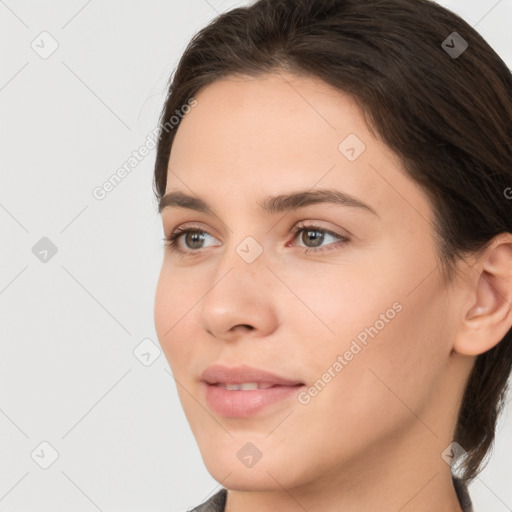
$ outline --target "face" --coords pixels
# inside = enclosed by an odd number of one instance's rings
[[[170,155],[166,194],[177,192],[201,199],[211,211],[172,201],[162,212],[164,235],[178,234],[174,250],[166,248],[155,297],[155,327],[176,382],[180,400],[209,473],[229,489],[259,490],[320,484],[399,454],[398,444],[417,443],[415,452],[432,450],[432,443],[438,442],[419,417],[436,424],[448,360],[450,356],[450,322],[453,306],[441,280],[432,231],[433,211],[425,194],[404,172],[397,156],[371,135],[352,97],[312,77],[271,74],[255,78],[230,76],[205,87],[195,97],[197,104],[181,122]],[[228,390],[202,382],[203,371],[215,363],[231,368],[244,365],[274,373],[300,386],[277,386],[270,390]],[[268,199],[306,192],[302,202]],[[236,375],[238,382],[264,382],[264,377]],[[445,446],[441,444],[434,449],[436,458]],[[339,200],[327,201],[328,191]]]

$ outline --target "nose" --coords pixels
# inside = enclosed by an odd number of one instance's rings
[[[277,296],[271,292],[279,282],[267,266],[268,262],[263,251],[253,262],[242,253],[242,257],[234,248],[224,254],[222,260],[217,267],[208,289],[200,307],[200,322],[203,328],[213,337],[226,340],[234,339],[249,333],[252,338],[268,336],[275,330],[278,324],[277,310],[272,297]],[[242,248],[246,248],[242,242]]]

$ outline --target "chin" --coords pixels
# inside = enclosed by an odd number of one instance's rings
[[[288,458],[274,452],[267,457],[262,453],[261,458],[251,466],[246,466],[243,461],[244,455],[251,452],[251,447],[244,442],[240,443],[241,449],[236,442],[216,445],[216,449],[207,449],[201,450],[203,461],[210,475],[225,488],[238,491],[281,491],[282,487],[293,488],[301,479],[301,468],[296,464],[292,471]]]
[[[214,479],[227,489],[235,491],[261,492],[282,490],[283,480],[287,477],[262,465],[259,469],[253,468],[235,468],[224,465],[211,467],[207,465],[207,470]]]

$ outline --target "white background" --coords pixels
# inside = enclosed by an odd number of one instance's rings
[[[158,346],[153,319],[154,292],[162,258],[162,231],[152,191],[154,149],[101,201],[91,191],[102,184],[145,142],[157,124],[169,76],[189,39],[218,13],[248,2],[212,0],[160,0],[140,1],[58,0],[52,1],[0,0],[1,65],[0,70],[0,114],[1,160],[0,217],[2,241],[0,268],[0,512],[60,511],[165,511],[172,512],[199,504],[219,488],[206,469],[179,403],[173,379],[163,353],[147,367],[132,354],[135,348],[147,338]],[[512,420],[509,406],[499,424],[496,445],[490,463],[470,489],[476,512],[512,511]],[[512,68],[512,0],[456,0],[439,2],[466,18]],[[59,251],[44,264],[32,253],[32,247],[46,236]],[[54,39],[58,49],[44,60],[31,47],[32,42],[49,50]],[[41,442],[48,442],[59,456],[47,470],[38,465],[50,462],[51,449]],[[39,36],[45,30],[52,36]]]

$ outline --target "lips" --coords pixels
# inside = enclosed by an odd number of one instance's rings
[[[201,380],[211,385],[222,384],[238,385],[246,383],[257,383],[260,385],[268,387],[273,386],[295,386],[304,384],[300,381],[283,377],[265,370],[243,365],[231,368],[220,364],[209,366],[201,375]]]
[[[201,375],[204,395],[209,407],[218,415],[227,418],[247,418],[262,412],[273,404],[277,407],[278,403],[291,403],[286,400],[292,398],[304,385],[301,381],[288,378],[263,370],[244,365],[230,368],[222,365],[214,365],[207,368]]]

